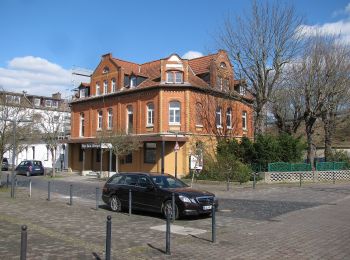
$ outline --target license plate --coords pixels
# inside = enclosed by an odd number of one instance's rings
[[[41,169],[35,169],[35,171],[39,171]]]
[[[212,209],[212,205],[207,205],[209,206],[203,206],[203,210],[208,210]]]

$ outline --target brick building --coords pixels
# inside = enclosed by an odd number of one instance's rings
[[[189,173],[190,162],[189,158],[200,142],[205,145],[206,150],[213,152],[218,138],[236,137],[240,139],[243,135],[253,139],[253,111],[252,107],[253,97],[234,76],[233,68],[225,51],[221,50],[214,54],[188,60],[180,58],[177,54],[173,54],[166,58],[141,64],[116,59],[110,54],[103,55],[101,61],[93,73],[89,84],[83,83],[79,86],[76,99],[71,102],[71,132],[69,165],[74,170],[83,171],[115,171],[115,159],[111,153],[107,151],[109,145],[99,145],[98,132],[107,131],[121,131],[133,136],[138,136],[142,142],[142,147],[126,156],[121,156],[118,161],[120,171],[139,171],[162,172],[172,174],[176,171],[179,176]],[[175,163],[174,146],[178,147]],[[100,146],[104,152],[101,156]]]

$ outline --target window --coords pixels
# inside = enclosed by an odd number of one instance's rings
[[[57,100],[53,100],[52,103],[52,107],[53,107],[57,108],[58,106],[58,101]]]
[[[101,94],[100,90],[100,86],[98,82],[96,85],[96,96],[99,96]]]
[[[169,103],[169,124],[174,125],[179,125],[180,123],[180,102],[176,101],[173,101]]]
[[[223,84],[224,85],[223,88],[225,91],[229,91],[229,79],[224,79]]]
[[[136,87],[137,83],[137,78],[135,76],[131,76],[130,81],[130,88],[132,88]]]
[[[104,67],[103,72],[103,74],[109,73],[109,67],[105,66],[107,67]]]
[[[231,129],[232,127],[232,109],[230,108],[228,108],[226,112],[226,122],[227,128]]]
[[[80,98],[82,98],[86,97],[86,90],[87,89],[84,88],[80,89],[79,93],[81,94],[79,94]]]
[[[52,107],[52,100],[45,100],[45,107]]]
[[[247,130],[247,113],[248,112],[244,111],[242,113],[242,126],[243,130]]]
[[[197,103],[196,106],[196,126],[203,126],[203,121],[202,123],[203,119],[202,121],[203,117],[203,105],[201,103]]]
[[[167,71],[167,75],[166,82],[169,83],[183,83],[183,72],[177,71]]]
[[[114,79],[112,79],[111,83],[112,87],[112,91],[113,93],[116,92],[116,80]]]
[[[108,129],[112,129],[113,127],[113,111],[112,109],[108,109]]]
[[[216,115],[215,120],[217,128],[221,128],[222,126],[222,120],[221,115],[222,115],[221,111],[221,107],[218,107],[216,110]]]
[[[97,129],[100,129],[98,130],[102,129],[103,117],[103,111],[98,111],[98,116]]]
[[[145,143],[144,146],[144,163],[156,163],[156,143]]]
[[[37,107],[39,107],[41,103],[40,100],[40,98],[35,98],[34,101],[34,105]]]
[[[221,91],[223,87],[223,78],[219,76],[217,78],[217,86]]]
[[[97,149],[96,150],[96,162],[101,162],[101,149],[99,148]]]
[[[106,79],[103,83],[103,88],[104,94],[107,94],[108,92],[108,86],[107,81]]]
[[[130,163],[131,165],[132,161],[132,153],[131,153],[125,156],[125,163]]]
[[[81,113],[80,116],[80,131],[79,135],[83,137],[84,135],[85,121],[84,117],[84,113]]]
[[[220,65],[221,68],[226,68],[226,64],[223,62],[221,62]]]
[[[19,104],[20,102],[20,96],[18,96],[6,95],[6,100],[8,103],[12,103]]]
[[[138,184],[137,185],[141,187],[146,188],[150,185],[154,186],[153,185],[152,182],[150,180],[147,176],[140,176],[138,180]]]
[[[149,103],[148,105],[147,103],[147,126],[153,126],[154,124],[154,105],[153,103]]]
[[[126,131],[128,134],[133,132],[133,108],[130,104],[128,107],[127,105],[127,131]]]

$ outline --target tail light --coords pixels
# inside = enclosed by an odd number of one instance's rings
[[[103,191],[104,193],[108,191],[108,189],[105,185],[103,188]]]

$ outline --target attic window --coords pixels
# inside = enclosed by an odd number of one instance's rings
[[[226,64],[223,62],[221,62],[220,65],[221,68],[226,68]]]
[[[103,72],[103,74],[109,73],[109,67],[104,67]]]
[[[169,83],[183,83],[183,72],[179,71],[167,71],[167,75],[166,82]]]

